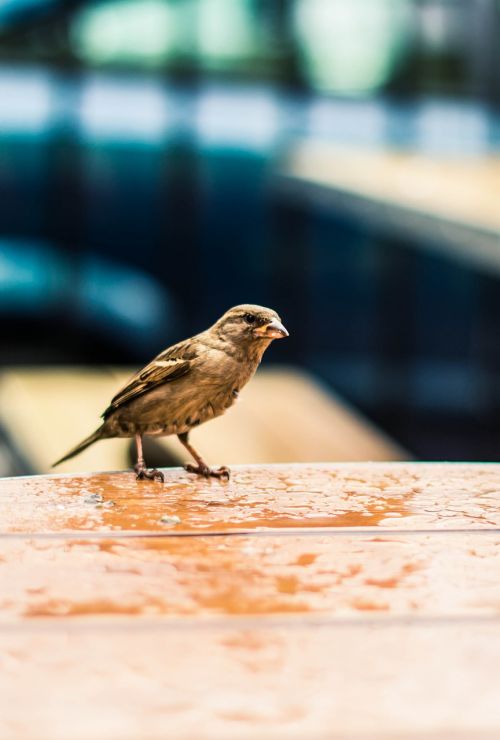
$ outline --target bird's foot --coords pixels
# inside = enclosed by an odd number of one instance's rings
[[[134,469],[136,473],[136,480],[157,480],[160,482],[164,483],[165,479],[164,474],[160,471],[156,469],[147,469],[147,467],[135,465]]]
[[[206,478],[213,477],[215,478],[229,480],[230,478],[230,470],[227,466],[223,466],[217,469],[211,469],[208,465],[204,464],[195,465],[191,464],[186,464],[184,467],[186,471],[202,476]]]

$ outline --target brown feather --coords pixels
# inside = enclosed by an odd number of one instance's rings
[[[162,352],[144,368],[133,376],[127,383],[112,399],[110,404],[101,415],[105,419],[118,408],[158,386],[179,379],[189,372],[192,360],[196,358],[197,354],[193,349],[192,342],[185,341],[177,344]],[[165,365],[159,363],[170,363]]]

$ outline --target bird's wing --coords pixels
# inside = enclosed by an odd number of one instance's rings
[[[191,339],[173,346],[161,353],[140,371],[133,376],[128,382],[113,398],[111,403],[101,416],[105,419],[118,408],[161,384],[172,382],[184,376],[190,371],[193,362],[199,354],[195,342]]]

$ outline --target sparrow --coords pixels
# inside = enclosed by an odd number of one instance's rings
[[[143,453],[143,437],[175,435],[197,463],[184,465],[186,471],[202,476],[229,479],[230,470],[225,466],[212,470],[188,440],[191,429],[223,414],[236,400],[242,388],[253,376],[261,361],[263,354],[273,340],[286,337],[288,333],[276,311],[257,305],[244,304],[231,308],[215,324],[205,331],[166,349],[129,380],[114,397],[102,415],[103,421],[100,427],[55,463],[53,467],[77,455],[97,441],[108,438],[135,437],[137,451],[136,478],[165,481],[162,471],[147,468]]]

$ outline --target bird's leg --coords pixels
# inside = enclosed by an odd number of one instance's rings
[[[180,441],[196,461],[197,465],[187,464],[183,467],[189,472],[206,477],[224,478],[229,480],[230,474],[230,470],[225,465],[215,470],[211,469],[188,441],[188,432],[177,435]]]
[[[135,438],[137,450],[137,462],[134,468],[137,480],[141,480],[145,479],[152,480],[159,480],[160,482],[164,482],[164,474],[160,471],[156,469],[147,469],[143,455],[142,436],[136,433]]]

